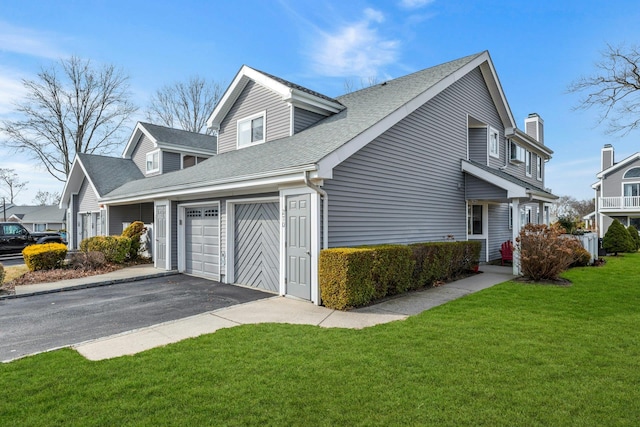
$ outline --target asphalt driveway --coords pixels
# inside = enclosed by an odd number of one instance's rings
[[[0,300],[0,361],[7,361],[26,355],[66,346],[168,321],[182,318],[230,306],[273,296],[272,294],[238,286],[228,285],[184,275],[173,275],[121,284],[14,299]]]

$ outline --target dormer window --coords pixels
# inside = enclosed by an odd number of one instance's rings
[[[158,172],[160,168],[159,167],[159,156],[160,152],[158,151],[153,151],[155,152],[151,152],[146,155],[146,172],[149,173]]]
[[[265,120],[266,112],[262,112],[252,116],[238,121],[237,128],[238,137],[237,144],[238,148],[241,148],[265,142]]]

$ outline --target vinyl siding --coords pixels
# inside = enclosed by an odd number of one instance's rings
[[[99,210],[99,205],[97,201],[97,197],[91,186],[89,184],[88,180],[85,179],[81,185],[80,190],[78,194],[79,204],[79,212],[93,212]]]
[[[132,159],[141,172],[146,175],[146,154],[156,149],[153,143],[147,136],[143,134],[138,141],[135,148],[132,153]]]
[[[118,206],[111,206],[109,209],[109,235],[118,235],[122,233],[123,229],[122,222],[128,222],[141,221],[146,224],[154,223],[154,203],[141,203],[141,204]]]
[[[628,170],[634,167],[640,167],[640,159],[639,159],[606,176],[602,180],[602,197],[616,197],[623,196],[623,182],[640,182],[640,178],[630,178],[624,179],[623,176]]]
[[[490,261],[501,258],[500,251],[501,244],[512,239],[512,231],[509,227],[509,206],[506,202],[502,204],[489,204],[488,208],[489,224],[488,222],[489,236],[488,249]]]
[[[260,85],[250,81],[242,92],[229,112],[222,121],[218,137],[218,153],[223,153],[237,149],[237,121],[266,110],[266,141],[270,141],[289,136],[291,123],[290,116],[290,105],[272,92]]]
[[[181,153],[168,152],[164,151],[162,153],[162,173],[166,173],[178,170],[180,170],[181,166]]]
[[[479,70],[475,70],[462,78],[335,168],[333,179],[326,182],[325,188],[329,195],[329,246],[334,247],[381,243],[408,243],[422,241],[439,241],[451,234],[458,240],[466,240],[466,207],[464,190],[457,189],[464,181],[459,162],[467,156],[467,113],[481,120],[492,121],[491,117],[497,115]]]
[[[521,164],[513,164],[508,162],[505,172],[522,180],[528,183],[538,187],[544,188],[544,161],[543,164],[543,181],[538,181],[536,173],[536,165],[537,161],[536,158],[539,154],[535,152],[532,152],[532,172],[531,176],[526,176],[526,161]]]
[[[507,200],[507,191],[494,185],[470,175],[465,175],[465,192],[467,200]]]
[[[469,128],[469,159],[485,165],[487,164],[487,128]]]
[[[325,118],[323,115],[305,110],[300,108],[294,107],[294,133],[298,133]]]

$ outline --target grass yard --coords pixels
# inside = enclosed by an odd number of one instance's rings
[[[248,325],[225,330],[133,356],[91,363],[71,350],[61,350],[0,365],[0,426],[75,426],[326,425],[373,425],[636,426],[640,424],[640,254],[608,259],[604,267],[573,269],[564,276],[575,283],[568,287],[509,282],[447,304],[406,320],[362,330],[321,329],[316,327],[284,325]]]

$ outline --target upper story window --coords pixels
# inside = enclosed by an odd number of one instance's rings
[[[489,139],[488,143],[489,151],[490,156],[494,157],[499,158],[499,132],[495,129],[490,127],[488,135]]]
[[[528,176],[532,176],[532,154],[530,151],[526,151],[526,157],[525,155],[526,162],[526,166],[525,168],[527,177]]]
[[[525,152],[524,148],[523,148],[514,142],[510,140],[510,162],[513,163],[524,163],[525,161]]]
[[[625,172],[623,178],[639,178],[640,176],[640,167],[634,167]]]
[[[207,159],[206,157],[202,157],[191,155],[183,155],[182,158],[182,168],[184,169],[193,166],[202,162]]]
[[[155,152],[151,152],[146,155],[146,171],[147,173],[158,172],[160,168],[160,162],[159,158],[160,156],[160,152],[158,151],[153,151]]]
[[[237,143],[238,148],[240,148],[265,142],[265,120],[266,112],[262,112],[256,115],[237,121],[237,132],[238,136]]]
[[[543,164],[542,157],[538,156],[537,157],[537,179],[541,181],[542,179],[542,172]]]

